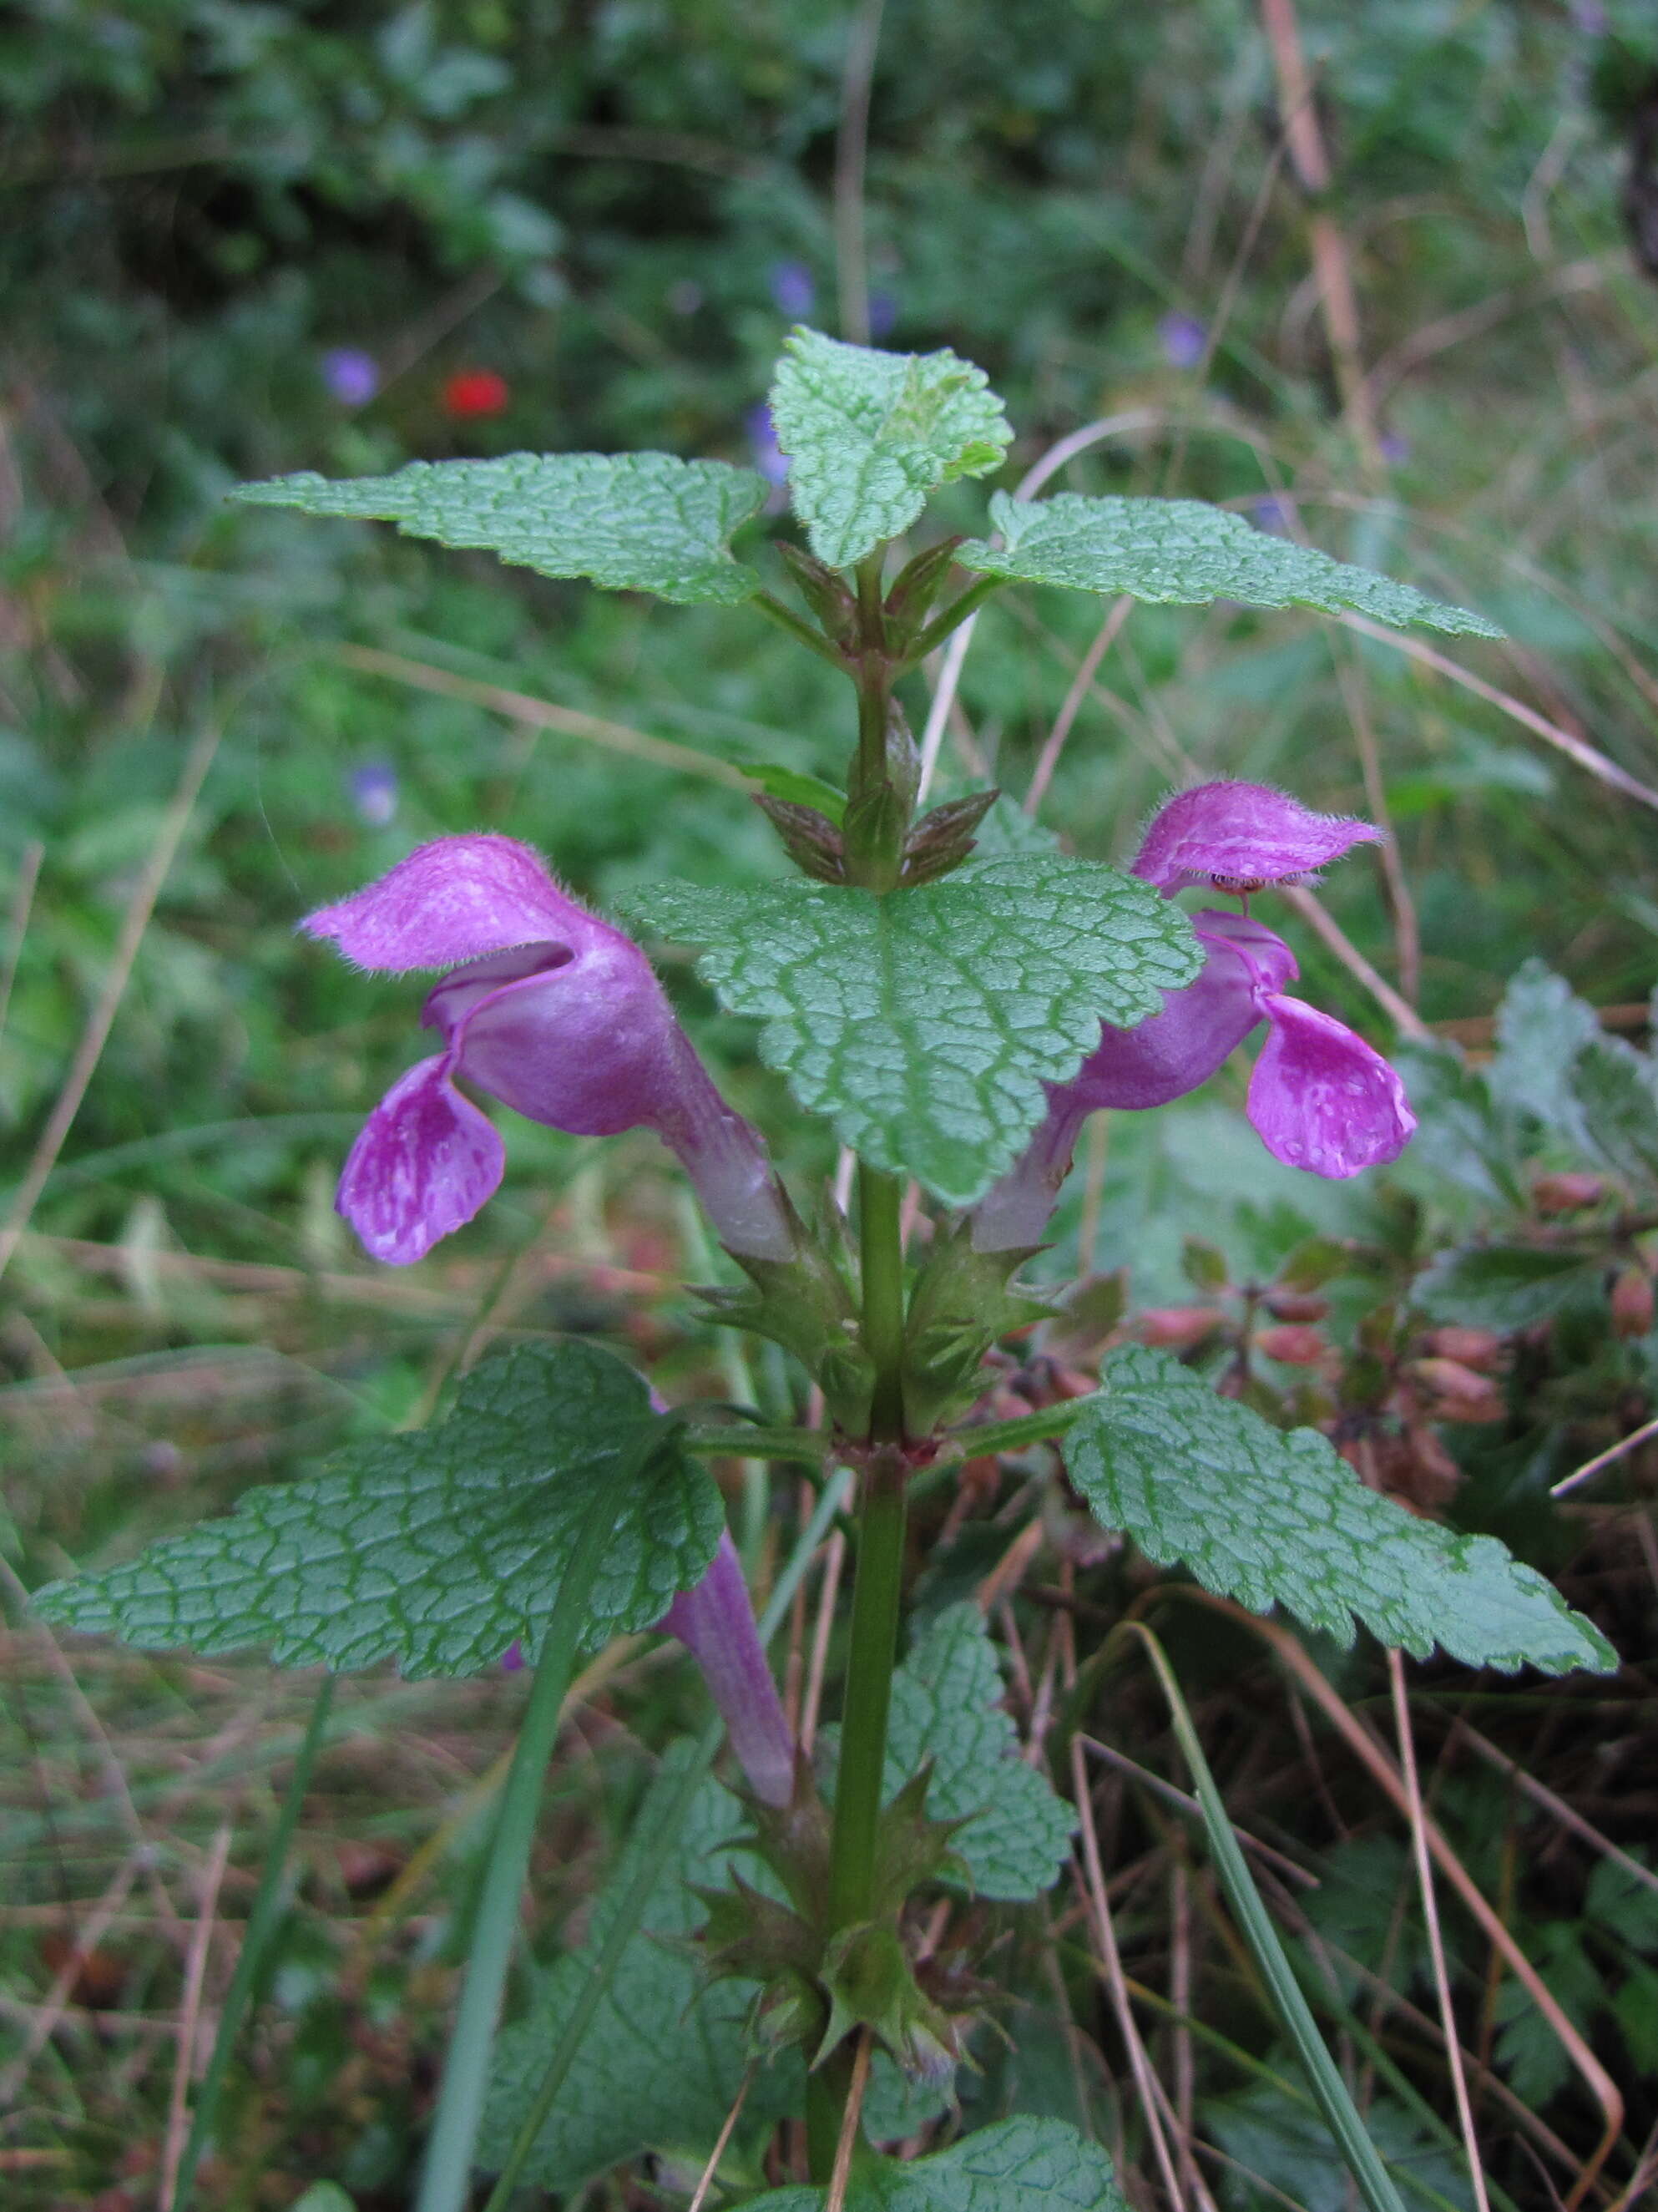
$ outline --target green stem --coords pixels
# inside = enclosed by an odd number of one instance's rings
[[[810,1466],[823,1462],[834,1453],[834,1438],[825,1431],[733,1425],[718,1428],[690,1428],[681,1437],[683,1449],[698,1455],[797,1462]]]
[[[873,1364],[876,1377],[869,1437],[872,1443],[901,1443],[904,1441],[903,1375],[905,1324],[902,1215],[902,1183],[898,1177],[859,1163],[859,1241],[863,1347]]]
[[[869,1919],[873,1906],[876,1850],[882,1802],[890,1707],[902,1594],[908,1468],[902,1453],[903,1437],[904,1293],[900,1180],[859,1163],[859,1197],[864,1345],[877,1370],[870,1431],[872,1451],[865,1477],[830,1857],[828,1925],[836,1930]],[[810,2171],[816,2180],[829,2179],[851,2081],[845,2053],[829,2060],[808,2081],[807,2124]]]
[[[914,665],[938,647],[1001,586],[1002,578],[981,574],[911,641],[905,657],[905,665]]]
[[[332,1703],[336,1678],[330,1673],[319,1685],[276,1824],[265,1850],[263,1869],[221,2014],[213,2048],[197,2101],[171,2200],[171,2212],[186,2212],[200,2157],[210,2136],[230,2059],[259,1972],[282,1911],[282,1894],[292,1841]]]
[[[593,1496],[559,1588],[503,1795],[487,1863],[462,1992],[416,2203],[416,2212],[461,2212],[469,2201],[475,2142],[489,2075],[493,2048],[511,1956],[519,1932],[521,1899],[548,1764],[555,1747],[580,1635],[615,1521],[616,1493],[612,1480],[604,1481]]]
[[[695,1798],[725,1736],[724,1723],[717,1716],[708,1723],[624,1894],[583,1990],[567,2017],[544,2076],[519,2126],[501,2172],[486,2203],[483,2212],[505,2212],[599,2006],[620,1968],[624,1954],[678,1845],[681,1832]],[[757,1626],[762,1644],[770,1644],[849,1486],[842,1470],[833,1475],[775,1585]]]

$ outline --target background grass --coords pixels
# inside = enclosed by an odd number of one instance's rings
[[[1309,995],[1379,1039],[1424,1023],[1489,1050],[1491,1015],[1522,961],[1538,955],[1643,1035],[1658,913],[1652,811],[1564,749],[1588,745],[1638,785],[1658,783],[1658,297],[1625,219],[1658,58],[1643,11],[1452,0],[1304,6],[1299,28],[1332,184],[1315,205],[1271,46],[1249,9],[1209,0],[1160,11],[1053,0],[14,8],[0,36],[0,1555],[10,1626],[0,1748],[0,2195],[21,2209],[164,2204],[275,1808],[313,1691],[254,1662],[206,1665],[80,1645],[60,1650],[21,1609],[25,1588],[208,1513],[332,1448],[427,1416],[492,1344],[548,1329],[598,1333],[671,1395],[751,1393],[780,1407],[780,1364],[745,1378],[679,1285],[711,1262],[658,1154],[505,1122],[502,1196],[408,1275],[370,1269],[331,1210],[344,1146],[373,1097],[414,1056],[417,1002],[293,939],[296,920],[425,838],[486,825],[540,845],[580,895],[669,875],[743,878],[780,857],[731,771],[776,758],[834,770],[850,739],[829,672],[743,612],[672,609],[545,582],[372,530],[234,509],[236,478],[306,466],[367,472],[415,455],[648,445],[744,459],[781,332],[797,314],[829,328],[865,295],[881,343],[978,359],[1021,428],[1006,482],[1083,423],[1117,425],[1068,467],[1071,488],[1185,492],[1385,568],[1503,621],[1510,642],[1447,653],[1479,692],[1396,646],[1297,615],[1138,608],[1078,684],[1105,610],[1078,595],[1008,594],[981,618],[942,764],[943,789],[991,775],[1018,800],[1072,698],[1042,816],[1076,851],[1121,858],[1171,781],[1216,774],[1279,781],[1315,805],[1387,812],[1401,864],[1355,859],[1319,895],[1361,961],[1288,915]],[[1011,1348],[1005,1411],[1071,1385],[1114,1327],[1197,1349],[1272,1411],[1323,1419],[1375,1480],[1467,1524],[1494,1526],[1612,1633],[1628,1664],[1617,1680],[1557,1686],[1411,1668],[1432,1814],[1571,2032],[1564,2040],[1487,1927],[1448,1897],[1443,1932],[1494,2186],[1525,2207],[1569,2196],[1603,2133],[1586,2052],[1625,2090],[1619,2141],[1588,2202],[1637,2202],[1658,2073],[1651,1461],[1640,1449],[1560,1507],[1546,1494],[1649,1418],[1657,1352],[1642,1304],[1650,1191],[1616,1186],[1586,1218],[1591,1294],[1540,1324],[1502,1313],[1459,1405],[1423,1383],[1426,1331],[1459,1318],[1411,1289],[1434,1254],[1473,1235],[1555,1233],[1525,1194],[1540,1170],[1585,1164],[1559,1132],[1533,1131],[1515,1196],[1482,1189],[1455,1097],[1402,1169],[1357,1191],[1310,1184],[1267,1163],[1239,1115],[1236,1070],[1188,1108],[1096,1135],[1051,1270],[1110,1275],[1067,1335]],[[523,1696],[512,1680],[343,1684],[301,1827],[290,1903],[197,2202],[291,2204],[322,2177],[402,2205],[465,1949],[480,1826]],[[1134,2018],[1188,2203],[1344,2203],[1344,2188],[1169,1784],[1186,1785],[1155,1690],[1134,1674],[1067,1716],[1087,1753],[1120,1964],[1080,1875],[995,1954],[1011,2045],[987,2036],[973,2114],[1017,2103],[1096,2127],[1133,2196],[1168,2201],[1127,2057]],[[1254,1630],[1175,1599],[1159,1601],[1234,1820],[1271,1848],[1257,1867],[1380,2140],[1410,2159],[1422,2203],[1468,2203],[1406,1819],[1337,1726],[1339,1711],[1392,1743],[1384,1661],[1315,1650],[1297,1674]],[[984,1468],[920,1531],[934,1598],[981,1588],[1007,1641],[1022,1729],[1058,1748],[1055,1684],[1155,1577],[1120,1551],[1102,1557],[1042,1457]],[[663,1748],[701,1710],[665,1649],[620,1648],[580,1688],[537,1854],[533,1942],[547,1956],[580,1935],[585,1903]],[[687,1021],[808,1186],[833,1171],[745,1030],[671,971]],[[1332,1310],[1314,1367],[1274,1358],[1261,1334],[1315,1278]],[[1319,219],[1354,292],[1357,331],[1332,331],[1312,271]],[[795,1618],[791,1666],[810,1703],[832,1574]],[[457,419],[446,380],[487,368],[507,380],[503,412]],[[372,356],[376,395],[334,394],[328,356]],[[760,1524],[762,1580],[799,1502],[780,1493]],[[689,2179],[665,2169],[604,2185],[623,2204]],[[940,519],[969,526],[979,493],[949,495]]]

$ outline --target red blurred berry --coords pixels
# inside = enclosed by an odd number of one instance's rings
[[[1506,1350],[1503,1338],[1492,1330],[1461,1325],[1448,1325],[1428,1332],[1422,1340],[1425,1352],[1485,1374],[1496,1371],[1504,1364]]]
[[[1541,1176],[1533,1186],[1532,1199],[1539,1214],[1555,1215],[1577,1211],[1597,1204],[1605,1194],[1606,1185],[1600,1177],[1586,1172],[1564,1171]]]
[[[1318,1365],[1331,1347],[1317,1328],[1305,1323],[1289,1323],[1264,1329],[1255,1339],[1260,1352],[1284,1364],[1309,1367]]]
[[[1610,1304],[1614,1332],[1621,1338],[1644,1336],[1652,1330],[1655,1316],[1655,1293],[1651,1278],[1640,1267],[1631,1266],[1619,1273],[1612,1291]]]
[[[510,404],[511,393],[507,380],[495,371],[480,368],[459,371],[447,379],[443,388],[443,403],[446,413],[457,419],[491,417],[503,413]]]
[[[1212,1309],[1189,1306],[1145,1310],[1133,1322],[1133,1334],[1146,1346],[1183,1349],[1199,1342],[1219,1328],[1223,1316]]]

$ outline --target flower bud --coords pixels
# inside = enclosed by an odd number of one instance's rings
[[[1646,1336],[1653,1328],[1655,1315],[1655,1297],[1652,1279],[1643,1268],[1632,1265],[1621,1271],[1613,1284],[1610,1303],[1614,1333],[1622,1339]]]

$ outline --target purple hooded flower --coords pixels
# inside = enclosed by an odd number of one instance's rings
[[[325,352],[321,361],[323,380],[331,394],[343,405],[358,408],[372,400],[379,392],[380,378],[379,367],[372,356],[358,348],[339,348]]]
[[[1304,879],[1360,842],[1381,841],[1382,832],[1357,819],[1320,815],[1270,787],[1239,781],[1215,781],[1181,792],[1163,805],[1148,826],[1132,871],[1168,896],[1188,885],[1203,884],[1230,891],[1250,891],[1279,881]]]
[[[793,1792],[796,1757],[794,1742],[758,1632],[741,1565],[729,1533],[722,1533],[718,1550],[700,1584],[677,1595],[658,1627],[679,1638],[697,1661],[714,1703],[726,1724],[732,1747],[756,1796],[769,1806],[787,1805]]]
[[[348,787],[355,812],[362,822],[371,827],[386,827],[395,816],[398,799],[398,783],[394,767],[382,759],[364,763],[349,775]]]
[[[528,1118],[575,1134],[600,1135],[648,1126],[678,1155],[723,1241],[735,1252],[758,1258],[786,1258],[793,1245],[788,1213],[757,1133],[726,1107],[673,1014],[644,955],[633,941],[571,899],[528,848],[498,834],[447,837],[421,848],[361,892],[310,915],[301,926],[363,969],[392,972],[449,968],[426,998],[422,1024],[440,1032],[445,1048],[405,1073],[373,1112],[344,1164],[337,1203],[375,1259],[409,1265],[475,1215],[501,1181],[505,1148],[489,1119],[455,1087],[458,1074]]]
[[[788,459],[780,447],[770,408],[762,403],[749,410],[744,418],[755,469],[770,484],[778,488],[786,483],[789,472]]]
[[[1191,315],[1172,311],[1159,320],[1157,330],[1164,356],[1169,365],[1181,370],[1196,368],[1202,362],[1207,343],[1207,334],[1205,325]]]
[[[793,321],[804,319],[811,313],[816,299],[816,287],[811,270],[799,259],[786,259],[772,264],[768,271],[768,286],[777,310]]]
[[[1290,948],[1264,924],[1248,915],[1206,908],[1192,917],[1206,962],[1194,983],[1165,995],[1164,1011],[1131,1030],[1103,1026],[1101,1042],[1070,1084],[1048,1087],[1049,1113],[1024,1155],[988,1194],[974,1215],[974,1244],[981,1251],[1012,1250],[1039,1242],[1068,1170],[1082,1122],[1096,1109],[1144,1109],[1171,1102],[1203,1085],[1259,1024],[1268,1031],[1249,1083],[1246,1112],[1269,1152],[1286,1164],[1336,1180],[1396,1158],[1417,1126],[1399,1076],[1364,1041],[1336,1020],[1284,993],[1299,972]],[[1301,876],[1378,833],[1366,823],[1314,814],[1283,795],[1248,783],[1214,783],[1177,795],[1152,820],[1133,868],[1168,896],[1196,881],[1244,892]]]

